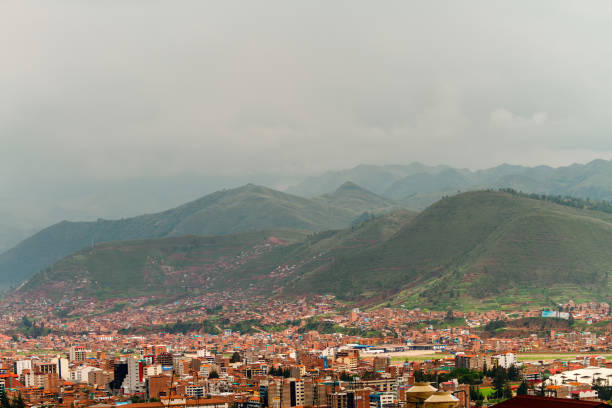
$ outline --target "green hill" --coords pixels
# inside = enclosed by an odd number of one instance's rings
[[[136,241],[119,241],[100,244],[77,252],[64,258],[51,267],[39,273],[18,289],[17,294],[35,294],[57,299],[66,296],[78,296],[104,298],[123,298],[147,295],[170,296],[201,293],[216,285],[216,280],[226,280],[225,275],[274,249],[303,239],[306,233],[297,231],[278,230],[274,231],[261,231],[208,237],[188,236]]]
[[[373,194],[363,190],[353,191],[351,197],[341,191],[324,199],[308,199],[250,184],[240,188],[220,191],[167,211],[118,220],[100,220],[93,222],[61,222],[45,229],[22,242],[12,249],[0,255],[0,286],[16,285],[74,251],[102,242],[188,235],[217,235],[276,228],[315,231],[343,228],[351,225],[352,221],[363,213],[363,203],[370,210],[376,209],[376,202],[386,209],[390,203],[383,199],[374,199]],[[363,195],[362,199],[358,198],[359,194]]]
[[[472,304],[484,299],[498,298],[502,303],[525,302],[532,300],[546,302],[553,298],[567,296],[578,297],[582,296],[603,298],[607,295],[610,283],[608,273],[612,268],[612,254],[608,249],[612,244],[612,218],[610,214],[576,209],[500,192],[471,192],[443,199],[423,212],[386,241],[378,243],[351,256],[338,258],[317,269],[303,273],[301,277],[287,286],[287,293],[306,293],[320,291],[323,286],[326,291],[347,299],[387,299],[413,306],[424,305],[441,307]]]
[[[76,295],[99,297],[121,297],[145,295],[170,295],[211,291],[233,290],[239,288],[266,291],[277,289],[293,278],[294,262],[313,267],[338,253],[351,254],[389,237],[414,218],[415,213],[408,211],[399,211],[391,214],[374,218],[350,229],[326,231],[309,235],[305,232],[285,230],[254,232],[208,237],[189,236],[146,240],[109,242],[78,251],[32,277],[18,292],[22,294],[35,293],[53,298]]]
[[[612,264],[612,214],[570,207],[577,202],[560,205],[545,199],[534,199],[516,193],[479,191],[444,198],[419,214],[403,210],[375,217],[350,228],[301,235],[288,232],[256,233],[204,238],[191,237],[103,244],[67,257],[34,278],[19,291],[44,290],[58,297],[77,284],[78,292],[95,296],[107,296],[112,293],[147,294],[179,293],[202,290],[211,291],[242,290],[247,293],[274,293],[281,296],[317,294],[332,294],[343,300],[368,305],[387,303],[417,307],[474,309],[500,306],[519,307],[528,305],[549,306],[556,301],[585,301],[609,299]]]

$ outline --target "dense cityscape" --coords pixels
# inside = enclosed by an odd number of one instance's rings
[[[289,408],[294,407],[367,408],[402,407],[439,400],[466,406],[490,405],[514,396],[552,397],[597,401],[610,398],[612,373],[612,320],[608,303],[562,304],[556,311],[536,310],[493,310],[480,312],[434,311],[382,307],[369,310],[354,309],[328,295],[293,300],[271,299],[237,299],[228,294],[186,298],[158,306],[151,297],[101,302],[86,298],[60,304],[62,308],[45,299],[4,303],[0,331],[7,334],[0,337],[1,357],[0,384],[12,406],[108,407],[127,404],[131,407]]]

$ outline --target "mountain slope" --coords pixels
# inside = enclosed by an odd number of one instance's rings
[[[555,301],[573,299],[577,301],[609,300],[612,264],[612,214],[569,207],[505,192],[477,191],[445,198],[418,214],[403,210],[377,217],[347,229],[325,231],[304,236],[288,232],[254,233],[208,238],[189,237],[102,244],[67,257],[34,278],[18,292],[27,295],[34,289],[45,291],[56,297],[69,292],[75,284],[80,294],[103,297],[129,287],[131,295],[178,293],[182,290],[233,291],[244,293],[274,293],[286,296],[317,294],[332,294],[342,299],[369,305],[390,302],[413,307],[456,308],[489,308],[501,305],[517,306],[532,304],[551,306]]]
[[[349,209],[359,212],[371,212],[378,213],[382,211],[387,212],[398,205],[394,202],[371,192],[350,181],[341,185],[337,190],[330,194],[326,194],[317,198],[331,206]]]
[[[51,267],[39,273],[18,289],[16,295],[34,295],[57,299],[64,297],[125,298],[135,296],[169,296],[200,293],[209,289],[217,279],[226,281],[226,276],[230,271],[250,262],[275,248],[303,239],[306,233],[297,231],[279,230],[275,231],[260,231],[209,237],[187,236],[135,241],[118,241],[100,244],[77,252],[64,258]]]
[[[372,246],[348,258],[339,258],[319,269],[306,272],[286,289],[288,293],[313,293],[320,287],[326,287],[329,292],[345,298],[378,297],[383,293],[385,298],[393,297],[399,302],[434,305],[473,302],[480,298],[493,297],[531,288],[563,288],[567,285],[604,298],[609,284],[608,272],[612,267],[612,253],[606,249],[612,245],[612,217],[608,214],[574,209],[499,192],[471,192],[444,199],[425,210],[388,240]]]
[[[99,242],[167,237],[193,234],[202,235],[216,235],[274,228],[293,229],[312,231],[346,227],[363,212],[360,208],[342,208],[330,202],[294,196],[263,187],[251,185],[235,189],[220,191],[167,211],[118,220],[100,220],[93,222],[62,222],[49,227],[25,240],[12,249],[0,255],[0,285],[17,284],[72,252]],[[371,193],[363,193],[366,201],[371,202]],[[380,203],[386,207],[388,203],[384,200]]]
[[[307,264],[337,253],[352,253],[391,236],[416,215],[408,211],[399,211],[392,214],[378,217],[346,230],[327,231],[307,236],[305,232],[285,230],[261,231],[209,237],[188,236],[134,241],[121,241],[99,244],[92,248],[83,249],[62,259],[50,267],[32,277],[17,293],[21,295],[33,295],[55,298],[63,296],[121,297],[145,295],[169,295],[190,292],[234,290],[238,288],[269,291],[278,288],[290,277],[293,263]]]

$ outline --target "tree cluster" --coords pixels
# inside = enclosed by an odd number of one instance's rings
[[[612,213],[612,202],[577,198],[577,197],[554,195],[550,195],[531,193],[525,193],[521,191],[517,191],[511,188],[503,188],[498,191],[509,193],[516,196],[524,197],[549,202],[574,208],[594,210],[608,213]]]
[[[17,398],[12,400],[13,401],[9,400],[4,390],[0,390],[0,408],[25,408],[26,406],[25,402],[22,397],[20,393]]]

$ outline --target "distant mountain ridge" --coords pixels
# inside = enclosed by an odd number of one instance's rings
[[[0,285],[17,284],[69,254],[77,250],[103,242],[157,238],[190,235],[217,235],[278,228],[311,231],[345,228],[365,211],[386,211],[394,204],[363,189],[343,188],[324,197],[311,199],[291,195],[264,187],[250,184],[239,188],[219,191],[167,211],[117,220],[100,220],[92,222],[61,222],[45,229],[23,241],[15,247],[0,255]]]
[[[331,172],[315,177],[311,177],[287,189],[290,193],[307,197],[325,194],[347,181],[353,181],[364,188],[384,197],[401,203],[407,207],[419,210],[424,208],[446,195],[455,194],[459,191],[467,191],[488,188],[512,188],[523,192],[557,195],[567,195],[598,200],[612,201],[612,161],[595,160],[586,164],[577,164],[556,168],[546,166],[528,167],[505,164],[488,169],[473,171],[466,169],[458,169],[447,166],[428,166],[418,163],[406,165],[360,165],[351,169]]]

